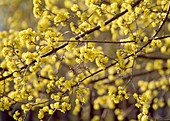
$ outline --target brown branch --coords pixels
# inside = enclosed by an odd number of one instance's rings
[[[136,77],[149,74],[159,71],[156,69],[152,69],[154,70],[147,71],[143,71],[132,75],[128,75],[124,77],[121,78],[124,80],[128,79],[132,77],[134,77],[132,78]],[[90,84],[93,84],[99,81],[106,79],[108,79],[108,74],[107,76],[94,80],[91,81]],[[113,82],[117,79],[121,77],[122,76],[117,76],[116,79],[113,80],[105,83],[103,84],[109,84]],[[169,69],[166,67],[161,68],[164,70]],[[116,72],[115,74],[112,75],[116,76]]]
[[[149,56],[142,54],[138,55],[137,58],[152,59],[155,60],[155,59],[159,59],[164,61],[168,61],[166,60],[170,59],[170,57],[159,57],[153,56]]]
[[[41,56],[41,58],[48,56],[54,53],[68,45],[68,42],[67,42],[63,44],[56,48],[55,48],[52,50]]]
[[[170,37],[170,35],[166,35],[164,36],[155,38],[155,40],[168,38]]]
[[[145,71],[132,75],[134,77],[136,77],[148,74],[153,73],[159,71],[156,69],[152,69],[154,70],[146,71]],[[131,76],[130,74],[129,76],[123,77],[124,81],[126,79],[129,79]],[[166,70],[167,68],[168,67],[163,67],[162,70]]]
[[[88,42],[97,43],[103,43],[116,44],[127,43],[136,42],[134,41],[129,41],[115,42],[107,40],[85,40],[81,41],[73,40],[60,40],[56,42],[77,42],[84,43]]]

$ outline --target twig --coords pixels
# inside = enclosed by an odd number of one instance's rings
[[[138,58],[142,58],[149,59],[153,60],[158,59],[165,61],[168,61],[166,60],[170,59],[170,57],[161,57],[149,56],[142,54],[141,54],[136,57]]]
[[[115,42],[107,40],[85,40],[81,41],[73,40],[60,40],[56,42],[77,42],[84,43],[88,42],[95,43],[103,43],[116,44],[127,43],[136,42],[134,41],[129,41]]]
[[[136,77],[149,74],[159,71],[156,69],[152,69],[154,70],[146,71],[142,71],[142,72],[131,75],[128,75],[124,77],[121,78],[124,80],[126,80],[132,77],[134,77],[132,78]],[[108,78],[108,74],[107,76],[94,80],[91,81],[90,84],[93,84],[97,82]],[[117,79],[121,77],[119,76],[117,77],[113,80],[108,82],[103,83],[105,84],[110,84],[116,80]],[[168,67],[163,67],[162,70],[166,70],[167,68]],[[115,75],[115,74],[114,73],[114,75]]]
[[[164,36],[155,38],[155,40],[168,38],[170,37],[170,35],[166,35]]]
[[[136,90],[135,86],[133,82],[134,69],[135,59],[135,57],[132,64],[132,67],[130,77],[128,81],[125,85],[124,87],[125,89],[130,82],[131,82],[134,89],[135,90]]]

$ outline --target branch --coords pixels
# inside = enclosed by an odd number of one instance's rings
[[[132,75],[134,77],[136,77],[148,74],[153,73],[159,71],[156,69],[152,69],[154,70],[146,71],[145,71]],[[131,75],[121,78],[123,79],[126,80],[124,79],[129,79],[131,76]],[[167,67],[163,67],[162,70],[164,70],[169,69]]]
[[[155,40],[168,38],[170,37],[170,35],[166,35],[164,36],[155,38]]]
[[[145,71],[131,75],[127,75],[127,76],[121,78],[124,80],[128,79],[132,77],[136,77],[149,74],[159,71],[156,69],[152,69],[154,70],[146,71]],[[108,74],[107,76],[94,80],[91,81],[90,84],[93,84],[99,81],[106,79],[108,79]],[[109,84],[113,82],[117,79],[121,77],[119,76],[117,77],[115,77],[117,78],[113,80],[105,83],[103,84]],[[164,70],[169,69],[166,67],[161,68]],[[114,74],[113,74],[114,76],[116,75]]]
[[[115,42],[107,40],[85,40],[81,41],[73,40],[60,40],[56,42],[77,42],[84,43],[88,42],[95,43],[103,43],[116,44],[127,43],[136,42],[134,41],[129,41]]]
[[[166,61],[169,59],[170,59],[170,57],[159,57],[153,56],[149,56],[142,54],[141,54],[136,57],[138,58],[142,58],[156,60],[154,59],[158,59]]]

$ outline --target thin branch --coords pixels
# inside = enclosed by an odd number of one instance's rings
[[[142,58],[149,59],[153,60],[158,59],[165,61],[168,61],[166,60],[170,59],[170,57],[161,57],[149,56],[142,54],[141,54],[136,57],[138,58]]]
[[[41,58],[48,56],[54,53],[68,45],[68,42],[67,42],[63,44],[56,48],[55,48],[52,50],[41,56]]]
[[[164,36],[155,38],[155,40],[168,38],[170,37],[170,35],[166,35]]]
[[[131,76],[136,77],[148,74],[159,71],[157,69],[153,69],[153,70],[148,71],[144,71],[133,75]],[[129,79],[130,78],[130,74],[129,76],[123,77],[123,79]],[[167,68],[168,67],[163,67],[162,70],[166,70]]]
[[[107,40],[85,40],[81,41],[73,40],[60,40],[56,42],[77,42],[84,43],[88,42],[95,43],[103,43],[116,44],[127,43],[136,42],[134,41],[129,41],[115,42]]]
[[[138,77],[144,75],[150,74],[158,71],[157,69],[152,69],[154,70],[147,71],[143,71],[132,75],[128,75],[121,78],[124,80],[130,79],[131,77],[135,78],[133,77]],[[106,79],[108,79],[108,74],[107,76],[94,80],[91,81],[90,84],[93,84],[99,81]],[[110,84],[116,80],[117,79],[121,77],[119,76],[117,77],[113,80],[108,82],[103,83],[105,84]],[[164,70],[169,69],[167,67],[163,67],[162,70]],[[113,74],[114,76],[116,75],[114,74]]]
[[[102,113],[100,117],[100,121],[104,121],[105,117],[106,118],[108,111],[108,109],[103,109]]]
[[[135,106],[133,105],[132,105],[128,108],[127,109],[125,112],[124,117],[126,117],[134,110]]]
[[[131,82],[134,89],[136,91],[135,85],[134,85],[133,81],[134,69],[135,59],[137,58],[134,58],[132,65],[130,77],[128,81],[124,87],[125,89],[130,82]]]

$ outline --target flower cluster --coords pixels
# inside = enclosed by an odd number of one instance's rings
[[[33,12],[35,17],[37,18],[41,17],[41,16],[43,12],[41,9],[42,5],[41,7],[42,3],[42,1],[40,0],[33,0],[33,6],[34,4]]]
[[[0,104],[0,110],[2,111],[9,110],[11,105],[14,103],[10,101],[9,98],[5,97],[3,97],[2,99],[1,97]]]
[[[119,86],[118,89],[117,94],[113,93],[113,91],[111,90],[109,90],[109,94],[111,98],[114,102],[115,103],[117,104],[124,99],[128,99],[129,97],[129,96],[123,87]]]
[[[25,42],[29,44],[32,44],[30,43],[35,42],[35,40],[36,34],[34,30],[33,32],[31,28],[26,29],[28,30],[24,30],[19,33],[20,40],[21,42]]]
[[[150,105],[148,103],[148,99],[146,95],[139,95],[136,93],[134,93],[133,96],[136,100],[138,102],[134,105],[138,108],[141,108],[142,110],[142,114],[141,112],[138,116],[138,119],[142,121],[147,121],[148,119],[149,109]]]

